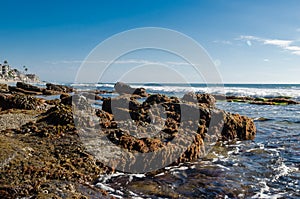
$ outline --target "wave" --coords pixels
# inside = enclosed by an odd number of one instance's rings
[[[131,84],[131,86],[135,88],[142,87],[146,89],[149,93],[176,94],[183,94],[189,92],[206,93],[215,94],[219,95],[220,94],[228,96],[238,96],[261,97],[265,98],[284,97],[289,97],[295,99],[300,100],[300,85],[293,86],[287,85],[289,86],[279,85],[248,85],[240,84],[220,86],[209,85],[199,84],[190,84],[192,85],[184,84],[170,84],[149,83],[145,84]],[[88,87],[100,89],[107,89],[112,90],[114,86],[114,83],[74,83],[69,86],[84,88],[88,88]]]
[[[265,98],[284,97],[288,97],[300,100],[300,91],[299,87],[293,88],[255,88],[233,87],[184,87],[172,86],[174,87],[168,86],[145,86],[146,89],[151,92],[164,92],[183,93],[192,91],[193,92],[203,93],[218,94],[222,94],[228,96],[244,96],[257,97],[255,98],[261,97]]]
[[[114,86],[114,84],[109,84],[93,83],[73,83],[68,85],[71,85],[69,86],[78,87],[108,87],[113,88]]]

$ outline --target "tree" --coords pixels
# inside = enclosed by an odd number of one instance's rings
[[[14,79],[15,77],[15,75],[13,71],[11,69],[8,73],[8,77]]]
[[[24,64],[23,69],[24,69],[24,73],[26,73],[28,70],[28,66],[27,68]]]

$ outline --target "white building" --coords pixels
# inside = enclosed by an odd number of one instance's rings
[[[10,69],[9,65],[5,64],[3,65],[1,65],[1,74],[4,76],[8,76],[8,71],[9,73]]]

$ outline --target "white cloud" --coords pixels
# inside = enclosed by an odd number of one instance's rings
[[[266,44],[273,45],[281,47],[286,47],[290,45],[293,41],[289,40],[285,40],[271,39],[267,39],[263,40],[263,43]]]
[[[242,40],[259,40],[260,38],[254,36],[246,35],[241,35],[240,38],[236,39],[239,40],[241,39]]]
[[[270,60],[266,58],[262,61],[267,62],[271,61]]]
[[[285,49],[293,51],[300,51],[300,46],[289,46],[285,47]]]
[[[292,54],[296,55],[300,55],[300,51],[292,51]]]
[[[186,62],[178,62],[168,61],[164,62],[152,61],[140,59],[128,59],[126,60],[120,60],[114,61],[111,63],[118,64],[149,64],[166,65],[179,66],[183,66],[192,65]],[[49,63],[53,65],[62,64],[79,64],[83,63],[92,64],[101,64],[99,63],[110,64],[111,62],[112,61],[102,60],[97,60],[93,61],[89,60],[90,61],[80,60],[62,60],[58,61],[48,61],[45,63]]]
[[[296,55],[300,55],[300,46],[292,45],[295,41],[291,40],[272,39],[261,38],[259,37],[248,35],[242,35],[236,40],[246,40],[247,45],[250,46],[252,45],[251,41],[254,41],[259,42],[265,45],[270,45],[278,47],[291,53],[292,54]]]
[[[300,32],[300,28],[297,28],[296,31],[299,32]]]
[[[212,42],[217,43],[228,45],[232,45],[232,42],[227,40],[216,40]]]

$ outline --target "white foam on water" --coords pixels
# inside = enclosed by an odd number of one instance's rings
[[[177,93],[196,92],[203,93],[220,94],[224,94],[228,96],[232,95],[235,96],[240,96],[261,97],[269,97],[288,96],[293,98],[300,99],[300,89],[299,87],[293,88],[294,87],[286,88],[258,88],[236,87],[199,87],[177,86],[144,86],[144,88],[151,91],[162,92],[172,92]]]
[[[114,191],[116,190],[104,184],[99,182],[99,183],[96,184],[96,186],[104,190],[112,192],[116,192]]]
[[[272,180],[272,182],[277,181],[280,177],[285,176],[289,175],[288,174],[299,170],[298,168],[294,167],[288,167],[284,162],[280,162],[282,163],[278,166],[274,168],[274,171],[277,172],[277,173]]]
[[[144,86],[142,87],[150,91],[155,92],[160,92],[158,93],[164,92],[179,93],[196,92],[197,90],[197,88],[193,87],[186,87],[176,86],[178,87],[174,86]],[[137,87],[136,85],[135,87]]]
[[[239,96],[262,97],[269,97],[288,96],[300,100],[300,86],[290,87],[284,86],[280,86],[273,88],[268,86],[260,88],[255,88],[250,86],[248,87],[242,85],[234,87],[211,86],[211,85],[207,86],[201,85],[197,86],[193,85],[190,86],[186,85],[166,85],[162,84],[152,85],[130,85],[134,88],[138,88],[142,87],[148,90],[148,92],[169,93],[179,93],[196,92],[203,93],[220,94],[224,94],[228,96],[232,95],[235,96]],[[102,87],[113,88],[115,84],[111,83],[74,83],[70,86],[77,87]]]

